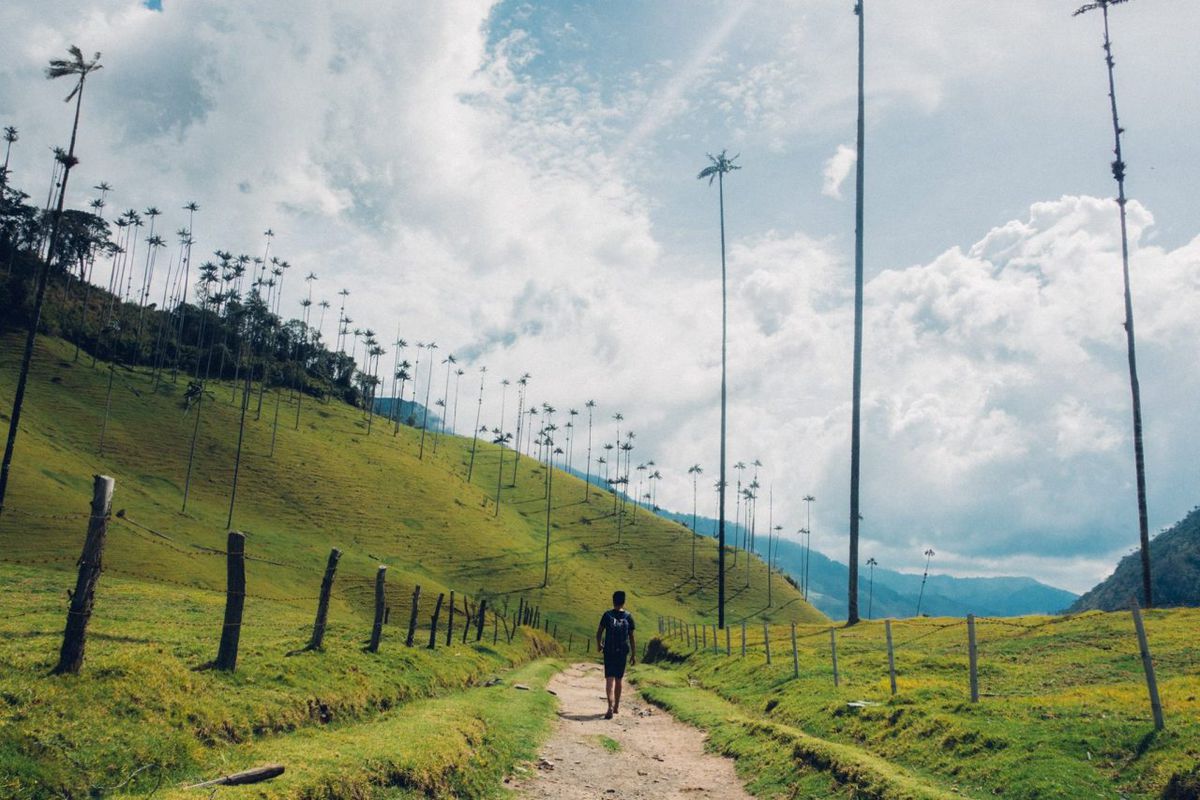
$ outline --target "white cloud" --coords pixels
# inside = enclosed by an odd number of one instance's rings
[[[845,145],[839,145],[835,153],[824,164],[823,175],[822,194],[835,199],[842,199],[842,186],[857,162],[857,155],[855,149]]]

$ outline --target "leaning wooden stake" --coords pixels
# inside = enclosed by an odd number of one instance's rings
[[[472,620],[472,610],[467,596],[463,596],[464,607],[463,611],[464,621],[464,626],[461,643],[466,645],[471,628]]]
[[[974,703],[979,703],[979,697],[977,663],[977,646],[976,641],[975,618],[973,614],[967,614],[969,669],[970,701]]]
[[[885,627],[889,673],[891,694],[894,696],[897,692],[896,676],[892,633],[890,620],[885,620]]]
[[[95,589],[101,573],[103,549],[105,544],[114,486],[114,478],[97,474],[94,478],[91,510],[85,542],[78,564],[79,569],[75,589],[71,599],[58,663],[53,670],[53,674],[75,674],[79,672],[84,658],[87,628],[93,608]]]
[[[768,624],[765,620],[763,624],[764,634],[764,646],[767,665],[771,664],[771,656],[769,640],[769,628]]]
[[[1155,729],[1160,730],[1164,729],[1165,725],[1154,669],[1142,618],[1136,596],[1130,596],[1130,608],[1133,618],[1138,639],[1140,653],[1150,699]]]
[[[245,569],[244,558],[245,538],[243,533],[230,531],[227,538],[227,592],[224,620],[218,653],[214,666],[219,670],[233,671],[236,667],[245,599]]]
[[[440,592],[435,605],[435,609],[431,619],[429,643],[427,649],[435,650],[438,632],[438,621],[445,596],[446,595]]]
[[[791,624],[791,639],[793,662],[793,677],[798,679],[799,675],[797,638],[796,631],[796,625],[793,621]]]
[[[831,655],[833,678],[834,686],[839,687],[839,677],[837,657],[836,630],[830,628]]]
[[[409,625],[406,640],[406,646],[411,647],[413,646],[416,629],[418,611],[419,609],[419,602],[421,587],[416,584],[413,594]]]
[[[330,552],[320,590],[316,615],[312,635],[306,649],[311,650],[321,649],[327,625],[328,609],[331,592],[341,554],[340,550],[333,548]]]
[[[485,624],[485,611],[487,606],[487,602],[486,598],[481,598],[478,610],[478,617],[476,627],[476,642],[480,642],[482,638]]]
[[[377,571],[375,586],[375,611],[371,637],[366,651],[373,653],[378,651],[384,623],[385,605],[385,583],[387,567],[381,564]]]

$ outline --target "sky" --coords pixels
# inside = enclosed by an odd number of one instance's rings
[[[69,136],[68,86],[46,82],[40,70],[70,44],[101,53],[104,68],[88,81],[69,203],[84,207],[100,180],[113,185],[108,209],[161,207],[165,230],[186,225],[184,202],[199,203],[193,234],[200,251],[262,252],[266,228],[275,231],[271,252],[297,266],[285,279],[283,308],[297,315],[311,270],[314,296],[338,305],[343,288],[354,327],[374,328],[392,356],[391,341],[438,342],[437,361],[453,352],[463,367],[458,428],[469,432],[480,367],[487,366],[483,423],[500,426],[500,378],[530,373],[530,400],[578,411],[572,465],[583,468],[587,400],[595,400],[594,445],[613,438],[615,411],[636,434],[633,462],[656,462],[659,505],[691,511],[690,465],[703,467],[700,514],[716,515],[721,299],[717,187],[695,179],[711,152],[740,155],[724,194],[728,249],[730,462],[760,460],[761,508],[794,539],[812,494],[812,546],[844,562],[847,548],[853,267],[856,20],[849,1],[604,3],[259,1],[9,0],[0,6],[0,121],[21,131],[12,157],[13,183],[44,194],[53,148]],[[958,575],[1026,574],[1078,592],[1089,588],[1138,542],[1115,186],[1109,171],[1112,141],[1098,14],[1073,18],[1074,3],[868,0],[862,554],[890,568],[918,571],[932,546],[935,570]],[[1170,525],[1200,501],[1197,347],[1200,336],[1200,215],[1197,211],[1200,52],[1185,32],[1200,29],[1200,5],[1138,0],[1111,11],[1130,198],[1131,268],[1144,410],[1151,531]]]

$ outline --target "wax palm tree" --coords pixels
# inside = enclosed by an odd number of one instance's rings
[[[392,391],[393,403],[391,409],[392,412],[391,417],[395,426],[394,435],[398,434],[399,409],[402,402],[402,392],[399,396],[396,390],[399,379],[400,363],[400,359],[401,351],[408,346],[407,342],[399,336],[400,328],[398,323],[397,330],[397,335],[396,339],[393,343],[394,349],[394,360],[392,373],[393,385]]]
[[[741,500],[743,495],[742,484],[742,475],[747,466],[744,462],[739,461],[734,464],[732,468],[738,472],[738,477],[735,486],[735,512],[734,535],[733,539],[734,543],[733,551],[734,555],[733,567],[736,567],[738,562],[737,534],[738,528],[741,523]],[[744,532],[744,524],[742,527]]]
[[[457,362],[453,354],[451,352],[443,362],[446,366],[446,374],[444,390],[440,405],[443,409],[439,435],[435,430],[434,443],[434,453],[437,452],[440,436],[445,435],[448,413],[448,406],[450,375]]]
[[[568,473],[572,470],[573,457],[573,442],[575,425],[574,421],[580,412],[576,409],[572,408],[568,410],[569,419],[565,427],[568,431],[567,436],[567,442],[566,465]]]
[[[718,541],[718,626],[724,629],[725,623],[725,489],[727,410],[727,283],[723,181],[725,175],[741,168],[733,163],[737,156],[728,159],[723,149],[718,156],[708,155],[710,163],[698,173],[697,179],[707,179],[710,186],[714,178],[718,180],[721,258],[722,313],[721,406],[719,474]]]
[[[616,437],[615,446],[618,448],[617,453],[616,478],[620,478],[620,447],[621,443],[620,438],[620,424],[624,417],[620,412],[616,412],[611,416],[616,425]],[[618,499],[617,492],[613,491],[613,510],[616,514],[618,506]],[[606,445],[606,450],[609,449]]]
[[[412,377],[408,371],[412,365],[406,359],[400,363],[394,377],[399,383],[399,393],[393,418],[394,427],[393,434],[394,436],[398,435],[402,411],[405,383]]]
[[[692,538],[691,577],[695,579],[696,573],[696,554],[697,540],[699,537],[697,526],[698,512],[698,481],[699,477],[704,471],[698,463],[688,469],[687,473],[693,477],[693,505]]]
[[[429,352],[429,358],[430,362],[427,381],[427,389],[422,420],[422,432],[420,441],[419,458],[423,460],[424,445],[427,429],[429,400],[433,374],[434,356],[433,351],[439,347],[435,342],[431,342],[426,345],[426,348]]]
[[[808,600],[809,572],[809,567],[811,560],[811,505],[815,501],[815,497],[810,494],[804,497],[803,500],[806,504],[806,527],[804,531],[807,536],[807,542],[804,557],[803,592],[804,599]]]
[[[544,437],[549,456],[546,474],[546,506],[545,529],[544,570],[542,588],[549,587],[549,559],[551,539],[552,484],[553,466],[553,457],[555,453],[562,453],[561,449],[556,448],[552,450],[554,442],[552,436],[554,426],[549,424]]]
[[[590,468],[592,461],[592,439],[593,415],[596,404],[594,400],[590,399],[584,404],[588,411],[588,430],[587,453],[587,461],[585,477],[585,492],[584,503],[588,502],[590,494]]]
[[[523,412],[528,383],[531,379],[530,373],[525,373],[518,380],[518,406],[516,420],[516,435],[514,443],[514,454],[513,475],[511,484],[514,488],[516,484],[517,472],[521,451]]]
[[[1127,0],[1099,0],[1085,5],[1074,12],[1075,17],[1097,9],[1102,10],[1103,20],[1105,61],[1107,68],[1111,116],[1114,135],[1114,159],[1111,165],[1112,175],[1118,186],[1117,206],[1119,210],[1125,319],[1124,324],[1126,339],[1132,406],[1136,486],[1138,511],[1143,605],[1148,608],[1153,605],[1147,499],[1140,391],[1136,362],[1134,320],[1130,279],[1125,183],[1126,165],[1123,159],[1122,136],[1124,130],[1119,121],[1115,89],[1114,70],[1115,66],[1109,29],[1109,7]]]
[[[873,618],[872,614],[873,610],[873,572],[878,563],[874,557],[870,557],[866,562],[870,569],[869,586],[869,593],[868,616],[869,620]]]
[[[936,555],[933,549],[929,548],[922,554],[926,556],[926,562],[918,599],[918,602],[915,616],[919,618],[925,585],[927,580],[930,562],[932,557]]]
[[[455,387],[453,407],[453,415],[450,428],[452,434],[457,431],[457,413],[460,390],[461,378],[465,374],[465,370],[458,368],[454,370],[455,380]]]
[[[477,414],[473,430],[473,439],[471,452],[468,469],[467,482],[470,483],[473,472],[473,467],[475,458],[479,432],[481,431],[480,424],[487,370],[487,366],[480,366],[480,385],[477,406]]]
[[[495,509],[494,516],[498,516],[500,508],[500,503],[503,473],[503,461],[505,445],[513,439],[512,434],[503,432],[498,428],[494,428],[492,432],[493,436],[492,443],[497,445],[499,458],[498,463],[498,473],[495,503]]]
[[[604,480],[606,485],[611,485],[609,465],[611,462],[611,457],[614,446],[611,442],[606,442],[601,449],[604,449],[608,455],[607,458],[603,456],[598,460],[598,464],[603,464],[605,468],[604,473]],[[614,508],[615,506],[615,498],[614,500]]]
[[[858,599],[859,497],[861,426],[863,300],[864,285],[863,272],[864,166],[865,146],[865,63],[864,59],[865,27],[864,0],[857,0],[854,11],[858,18],[858,105],[856,151],[855,299],[854,304],[854,342],[853,346],[850,502],[848,587],[848,626],[859,622]]]
[[[77,162],[75,151],[84,86],[88,75],[101,68],[99,51],[88,62],[78,48],[73,45],[68,49],[71,59],[52,59],[44,74],[50,80],[69,76],[76,80],[75,86],[67,96],[65,102],[75,99],[76,104],[69,148],[61,158],[62,174],[55,211],[52,218],[47,255],[39,269],[33,309],[30,318],[9,425],[9,430],[3,460],[0,464],[0,514],[2,514],[29,373],[49,275],[50,266],[55,257],[68,182],[70,172]]]
[[[4,127],[3,138],[6,144],[6,149],[3,167],[0,171],[0,185],[7,185],[7,181],[12,145],[19,139],[18,130],[12,126]]]

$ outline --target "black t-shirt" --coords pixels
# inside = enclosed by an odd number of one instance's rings
[[[625,653],[629,652],[629,637],[635,629],[634,617],[628,611],[611,609],[604,612],[600,621],[600,627],[604,632],[604,648],[606,652]]]

